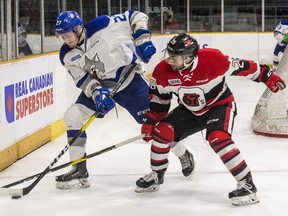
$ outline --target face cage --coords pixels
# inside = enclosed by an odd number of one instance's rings
[[[169,53],[167,49],[166,49],[164,53],[163,59],[164,59],[166,63],[170,65],[176,70],[184,70],[190,67],[193,63],[195,59],[195,57],[193,57],[193,60],[191,62],[187,63],[187,58],[193,56],[187,55],[174,55]],[[182,61],[181,63],[179,62],[180,60]],[[172,63],[174,62],[175,64]],[[179,59],[176,59],[177,58]]]

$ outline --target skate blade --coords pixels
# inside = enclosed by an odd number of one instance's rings
[[[135,189],[135,192],[139,193],[152,192],[158,191],[160,187],[160,185],[153,185],[147,188],[141,188],[137,186]]]
[[[235,197],[231,198],[231,201],[232,205],[237,206],[249,205],[258,203],[260,202],[256,195],[256,193],[253,193],[245,196]]]
[[[56,187],[57,189],[66,190],[74,188],[88,188],[90,187],[90,183],[89,183],[88,179],[77,179],[79,180],[74,180],[67,182],[56,182]]]

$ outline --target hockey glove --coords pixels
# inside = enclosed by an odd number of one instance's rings
[[[134,46],[135,44],[137,54],[141,59],[144,63],[148,63],[153,54],[157,53],[156,52],[156,49],[151,41],[150,42],[151,37],[151,33],[149,30],[145,29],[141,29],[136,32],[137,33],[132,34],[132,36],[134,39]]]
[[[285,34],[283,38],[282,42],[288,43],[288,34]]]
[[[106,88],[95,89],[96,93],[95,101],[96,105],[96,110],[99,111],[100,114],[104,116],[105,115],[112,109],[115,107],[115,103],[113,99],[110,96],[110,91]]]
[[[268,66],[264,65],[261,65],[261,71],[259,76],[257,80],[256,81],[265,83],[265,84],[271,91],[275,93],[279,91],[280,90],[284,89],[286,86],[285,82],[281,77],[271,70]]]
[[[265,83],[270,90],[275,93],[279,91],[279,90],[283,90],[286,87],[285,82],[284,80],[275,73],[271,71],[270,73],[271,73],[270,77],[268,79]]]
[[[144,135],[143,138],[144,141],[149,142],[152,138],[152,136],[155,124],[156,124],[156,119],[154,115],[150,112],[147,112],[144,117],[143,120],[142,128],[141,129],[141,133]]]

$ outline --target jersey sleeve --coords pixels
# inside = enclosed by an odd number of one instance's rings
[[[269,66],[268,65],[260,64],[259,63],[259,62],[251,60],[246,60],[235,58],[230,58],[230,66],[229,70],[233,73],[230,74],[233,76],[244,76],[249,79],[253,81],[259,82],[261,78],[260,77],[261,74],[265,73],[265,74],[269,72],[271,70]]]
[[[169,86],[165,87],[164,82],[165,84],[165,77],[161,76],[161,72],[163,69],[161,61],[155,68],[150,81],[149,93],[150,101],[150,111],[153,112],[154,116],[156,116],[157,120],[158,121],[164,117],[165,116],[166,116],[171,106],[172,94],[169,90]]]
[[[142,29],[147,29],[148,19],[149,19],[147,15],[139,11],[130,10],[125,12],[126,16],[130,17],[129,18],[129,21],[131,28],[134,34],[137,30]]]
[[[240,76],[245,77],[252,80],[256,80],[259,76],[262,69],[262,67],[267,67],[261,65],[256,61],[237,58],[227,56],[229,55],[224,55],[221,51],[216,49],[217,50],[212,50],[213,57],[214,61],[214,71],[215,71],[219,70],[218,74],[221,74],[221,71],[223,71],[225,76]],[[219,66],[215,67],[217,64]]]

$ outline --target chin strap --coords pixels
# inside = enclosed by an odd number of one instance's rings
[[[183,57],[183,63],[184,61],[183,68],[180,70],[184,70],[190,67],[191,67],[194,62],[196,58],[195,56],[194,56],[192,61],[190,63],[186,64],[186,60],[184,59],[188,56],[186,55],[184,56]]]
[[[80,41],[81,38],[84,31],[84,29],[82,26],[82,30],[80,34],[77,33],[79,32],[75,32],[76,36],[77,34],[78,40],[77,44],[78,46],[83,44],[84,40],[83,38],[83,41]]]

